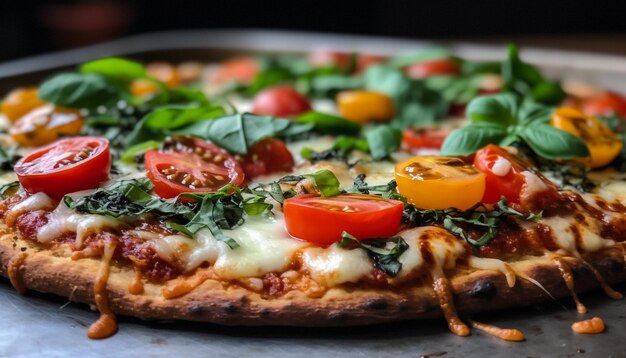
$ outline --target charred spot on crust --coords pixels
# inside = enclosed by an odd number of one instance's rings
[[[363,309],[370,310],[382,310],[387,308],[388,304],[387,300],[380,298],[376,298],[378,299],[368,299],[364,301],[361,305]]]
[[[264,317],[265,318],[270,316],[271,312],[271,310],[267,308],[263,308],[258,311],[260,317]]]
[[[469,291],[469,295],[474,298],[485,299],[489,299],[493,298],[496,294],[497,289],[495,285],[492,281],[486,280],[478,280]]]
[[[623,263],[616,260],[615,260],[605,259],[607,260],[602,260],[595,262],[595,266],[602,271],[608,271],[617,273],[622,271],[626,268]]]
[[[330,321],[337,322],[342,322],[346,321],[349,317],[349,315],[347,313],[339,311],[335,311],[330,313],[329,312],[328,318]]]
[[[229,314],[233,314],[237,313],[239,309],[237,305],[231,302],[227,302],[221,305],[225,313]]]
[[[206,314],[208,310],[204,306],[196,304],[190,306],[188,310],[189,314],[192,316],[202,316]]]

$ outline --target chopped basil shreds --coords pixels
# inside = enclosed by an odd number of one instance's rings
[[[409,247],[405,240],[400,236],[388,238],[376,238],[359,240],[345,231],[342,234],[342,238],[338,243],[339,247],[350,250],[357,248],[364,249],[372,260],[374,265],[390,277],[396,277],[401,269],[403,264],[397,260]]]
[[[240,189],[233,185],[228,185],[216,192],[203,194],[187,193],[180,195],[193,201],[180,201],[176,198],[164,200],[153,196],[149,192],[154,188],[152,184],[147,178],[124,180],[99,189],[87,196],[76,199],[66,195],[63,200],[65,205],[80,212],[115,217],[133,216],[145,214],[151,214],[161,219],[168,219],[168,226],[174,230],[193,236],[200,230],[204,228],[209,229],[216,239],[226,242],[232,248],[238,247],[236,241],[224,234],[222,230],[234,229],[244,223],[245,215],[257,215],[267,212],[271,212],[272,205],[264,202],[265,195],[248,189]]]
[[[340,182],[332,171],[325,169],[311,174],[295,175],[287,176],[278,180],[278,183],[299,182],[305,179],[309,179],[312,183],[320,192],[321,196],[326,197],[334,196],[343,193],[340,187]]]
[[[5,198],[9,196],[9,192],[11,195],[20,187],[20,185],[19,181],[14,181],[1,185],[0,186],[0,198]]]
[[[475,251],[481,246],[488,244],[497,234],[499,224],[510,216],[519,217],[524,220],[529,221],[539,221],[542,217],[542,212],[526,214],[517,211],[509,207],[504,196],[491,211],[480,203],[469,209],[464,211],[455,208],[443,209],[427,209],[425,210],[417,209],[409,205],[405,209],[403,220],[405,224],[412,226],[437,225],[441,225],[450,232],[462,238],[470,244]],[[479,239],[473,239],[464,227],[466,227],[484,232]]]

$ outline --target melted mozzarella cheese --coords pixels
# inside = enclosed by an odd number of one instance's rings
[[[586,252],[594,252],[614,245],[615,241],[608,239],[604,239],[597,234],[601,231],[594,219],[587,217],[584,223],[578,221],[572,218],[549,217],[541,219],[541,223],[550,227],[553,233],[557,245],[568,254],[579,256],[579,250]]]
[[[40,228],[37,234],[37,240],[44,243],[51,241],[61,236],[66,233],[76,233],[76,240],[75,245],[79,249],[83,244],[88,234],[100,232],[105,228],[117,228],[122,222],[122,220],[113,218],[108,216],[98,215],[90,215],[80,214],[67,207],[62,201],[48,216],[48,222]]]
[[[407,243],[409,247],[398,259],[402,265],[402,269],[398,276],[399,279],[408,278],[413,276],[427,264],[431,270],[440,270],[453,268],[458,258],[466,253],[464,245],[457,240],[458,239],[445,230],[437,227],[430,226],[413,228],[401,231],[399,234]],[[424,258],[425,253],[430,257]]]
[[[314,280],[329,287],[348,282],[357,282],[372,271],[373,267],[369,258],[365,252],[361,249],[348,250],[341,248],[335,243],[327,248],[310,248],[303,251],[302,258],[303,264],[308,270]]]
[[[155,249],[160,257],[171,259],[175,258],[186,263],[186,269],[191,270],[206,262],[212,265],[215,273],[223,279],[235,279],[249,277],[258,277],[271,272],[280,272],[287,269],[297,251],[308,244],[290,237],[285,230],[283,220],[277,214],[277,218],[251,217],[246,220],[245,224],[232,230],[223,231],[226,235],[233,238],[240,246],[232,250],[225,242],[216,240],[209,230],[204,229],[197,233],[195,240],[179,235],[168,236],[162,239],[152,240]]]

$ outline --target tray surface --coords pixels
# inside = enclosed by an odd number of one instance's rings
[[[520,329],[528,340],[522,343],[505,342],[474,330],[471,337],[458,337],[449,332],[443,320],[413,321],[366,327],[332,328],[291,328],[271,327],[261,328],[233,327],[183,322],[153,323],[120,316],[120,333],[106,340],[93,341],[86,338],[86,329],[99,316],[84,305],[68,303],[63,298],[31,292],[26,296],[18,295],[6,279],[0,279],[0,357],[62,357],[77,356],[156,357],[177,355],[185,357],[245,357],[249,356],[314,357],[345,357],[364,356],[387,357],[461,357],[624,357],[626,349],[623,329],[626,325],[626,302],[611,300],[598,290],[581,296],[591,313],[579,316],[570,300],[475,316],[476,320],[501,326]],[[114,55],[126,55],[146,60],[210,60],[245,51],[277,51],[300,52],[323,45],[336,48],[386,54],[404,52],[432,46],[429,42],[362,37],[236,30],[232,31],[191,31],[137,36],[102,45],[0,64],[0,91],[35,82],[50,72],[98,57]],[[626,92],[626,58],[579,53],[526,49],[522,54],[531,62],[538,63],[554,76],[580,79]],[[453,43],[448,45],[462,56],[478,59],[495,59],[504,56],[503,47]],[[581,335],[570,332],[571,323],[595,316],[604,318],[608,331],[599,335]],[[626,292],[626,285],[615,287],[622,292]]]

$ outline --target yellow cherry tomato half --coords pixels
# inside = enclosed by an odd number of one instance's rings
[[[21,145],[26,147],[41,146],[58,140],[61,136],[76,135],[80,134],[84,121],[77,110],[65,108],[56,107],[52,105],[45,105],[31,111],[16,121],[8,131],[14,141]]]
[[[350,91],[343,91],[338,94],[336,99],[338,108],[342,116],[349,120],[359,123],[371,121],[388,121],[394,116],[394,108],[392,100],[389,96],[376,92],[361,90],[352,90]]]
[[[12,122],[14,122],[32,110],[40,106],[45,105],[43,101],[39,99],[37,88],[19,88],[10,92],[2,102],[2,111],[7,118]]]
[[[613,131],[598,119],[586,115],[578,109],[567,107],[559,107],[554,113],[549,124],[557,128],[568,132],[582,139],[588,147],[591,156],[582,162],[593,168],[601,167],[610,163],[620,152],[623,146],[623,142],[619,139]]]
[[[398,163],[395,167],[395,174],[398,190],[408,201],[418,208],[425,209],[444,209],[452,207],[463,210],[467,209],[480,202],[484,194],[486,186],[485,174],[477,170],[471,165],[455,157],[433,156],[417,156]]]

